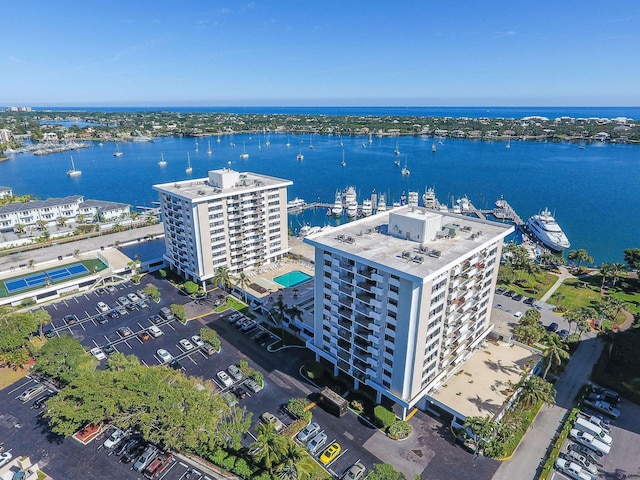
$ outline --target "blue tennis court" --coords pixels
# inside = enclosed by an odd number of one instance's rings
[[[63,279],[72,277],[90,272],[83,264],[79,263],[60,268],[41,272],[20,278],[4,281],[5,287],[8,293],[13,293],[17,291],[29,288],[36,287],[59,281]]]

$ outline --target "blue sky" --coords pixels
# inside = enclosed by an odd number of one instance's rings
[[[1,9],[3,46],[0,50],[0,105],[172,106],[307,105],[509,106],[514,105],[638,106],[640,99],[640,1],[544,0],[529,2],[495,0],[391,1],[280,0],[276,1],[157,1],[120,0],[92,1],[4,0]]]

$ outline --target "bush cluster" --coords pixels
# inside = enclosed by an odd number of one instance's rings
[[[381,405],[377,405],[374,409],[374,415],[375,421],[380,427],[385,428],[389,427],[396,422],[396,417],[395,413]]]

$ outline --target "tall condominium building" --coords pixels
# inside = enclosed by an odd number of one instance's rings
[[[379,403],[383,395],[402,406],[404,415],[415,406],[426,408],[429,399],[427,394],[442,384],[479,345],[492,329],[489,320],[503,240],[513,230],[512,226],[453,214],[444,214],[416,207],[403,207],[340,226],[328,232],[309,236],[304,240],[315,247],[315,303],[314,336],[306,345],[317,355],[333,363],[336,375],[339,369],[353,377],[356,389],[362,383],[376,390]]]
[[[259,265],[271,262],[279,258],[289,250],[287,232],[287,186],[292,185],[291,181],[250,173],[242,173],[228,169],[210,170],[207,178],[153,185],[159,194],[164,224],[166,251],[165,258],[169,265],[183,275],[198,282],[204,282],[213,277],[216,269],[223,266],[229,268],[230,273],[235,274]]]

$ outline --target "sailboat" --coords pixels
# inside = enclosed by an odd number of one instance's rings
[[[288,148],[290,148],[291,144],[290,145],[289,137],[287,137],[287,141],[286,146]]]
[[[394,152],[395,155],[400,155],[400,153],[398,141],[398,137],[396,134],[396,144]]]
[[[315,148],[314,147],[312,143],[312,134],[310,134],[310,139],[309,148],[311,149]]]
[[[210,143],[210,141],[208,141],[208,148],[207,153],[208,155],[212,155],[212,151]]]
[[[341,165],[342,167],[346,167],[346,162],[344,156],[344,148],[342,151],[342,160]]]
[[[164,156],[162,152],[161,155],[161,159],[158,163],[158,166],[163,167],[165,167],[167,164],[166,159],[165,161]]]
[[[301,140],[300,143],[300,148],[299,153],[296,158],[297,158],[298,161],[300,161],[304,159],[304,155],[301,152],[301,147],[303,142]]]
[[[407,167],[407,161],[405,158],[405,164],[401,171],[401,174],[404,176],[408,176],[410,175],[410,171]]]
[[[270,139],[268,135],[266,138],[265,147],[269,147],[270,145]]]
[[[340,134],[340,146],[343,147],[344,145],[342,137],[342,134]]]
[[[190,157],[189,152],[187,152],[188,158],[188,165],[185,171],[187,174],[191,174],[193,169],[190,162]]]
[[[432,143],[432,148],[431,146],[432,153],[436,153],[437,149],[436,148],[436,144],[434,143]]]
[[[510,149],[510,139],[509,137],[506,147],[508,149]]]
[[[67,176],[71,177],[80,176],[82,173],[82,171],[75,168],[73,157],[71,155],[71,169],[66,172]]]
[[[246,151],[245,143],[243,141],[243,153],[239,155],[241,159],[247,159],[249,158],[249,154]]]
[[[123,152],[119,151],[119,146],[116,142],[116,150],[113,154],[113,156],[118,157],[122,156],[123,154]]]
[[[373,143],[372,142],[372,133],[370,133],[369,136],[369,144]]]
[[[261,148],[262,148],[260,139],[259,138],[258,145],[258,149],[261,150]]]
[[[217,143],[221,143],[221,138],[219,135],[216,140]]]
[[[198,151],[199,144],[196,138],[195,143],[195,152],[199,152]]]

